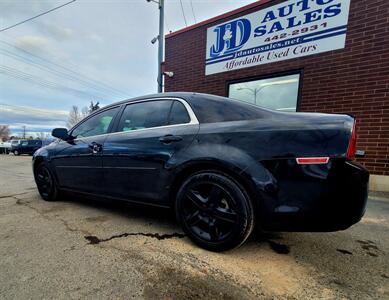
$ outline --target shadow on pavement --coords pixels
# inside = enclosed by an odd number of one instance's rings
[[[257,263],[259,258],[264,259],[260,252],[267,253],[270,248],[275,255],[288,256],[298,264],[307,268],[320,284],[336,291],[338,295],[355,298],[387,296],[386,290],[379,292],[382,287],[388,284],[389,273],[388,275],[389,263],[387,254],[388,250],[387,224],[368,224],[361,222],[345,231],[326,233],[260,233],[256,231],[242,247],[225,253],[226,257],[233,259],[240,258]],[[151,222],[158,227],[168,224],[175,232],[167,235],[180,238],[184,236],[175,219],[173,210],[162,208],[105,199],[93,199],[71,195],[67,195],[62,202],[74,202],[82,206],[95,208],[102,212],[113,214],[133,220],[139,220],[143,223]],[[367,218],[374,219],[380,214],[387,215],[389,202],[375,201],[371,200],[368,205]],[[130,235],[142,235],[164,240],[164,234],[146,233],[124,233],[101,239],[94,236],[86,237],[90,244],[94,244]],[[197,247],[193,245],[189,247]]]

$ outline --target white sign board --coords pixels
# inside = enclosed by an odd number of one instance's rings
[[[350,0],[290,0],[207,29],[206,70],[206,75],[235,70],[252,66],[301,57],[344,48],[345,44],[349,12]]]

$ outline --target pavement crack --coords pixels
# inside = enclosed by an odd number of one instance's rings
[[[19,199],[15,197],[22,195],[24,195],[29,193],[31,192],[24,192],[22,193],[7,195],[2,195],[1,194],[0,199],[9,198],[13,198],[17,200],[18,201]]]
[[[378,247],[375,242],[374,242],[370,240],[357,240],[361,247],[368,255],[373,257],[377,257],[381,254],[385,254],[385,252],[378,248]]]
[[[79,232],[85,235],[84,238],[89,241],[89,244],[97,244],[115,239],[122,238],[130,236],[142,236],[154,238],[158,240],[161,240],[173,238],[183,238],[187,235],[175,232],[170,234],[148,233],[136,232],[138,233],[125,233],[117,235],[114,235],[110,237],[105,239],[101,239],[87,231],[82,229],[73,227],[65,220],[57,217],[55,219],[60,221],[65,227],[67,231],[74,232]],[[7,197],[12,198],[16,200],[16,204],[25,206],[33,210],[43,217],[49,220],[54,220],[45,214],[47,213],[41,211],[35,207],[31,205],[29,201],[23,201],[25,200],[17,197],[19,195],[27,194],[25,192],[20,194],[15,194]]]
[[[183,238],[187,235],[175,232],[170,234],[149,233],[135,232],[137,233],[125,233],[117,235],[114,235],[110,237],[105,239],[101,239],[96,236],[90,235],[84,236],[85,239],[89,241],[89,244],[97,244],[115,239],[122,238],[130,236],[142,236],[154,238],[158,240],[161,240],[175,238]]]
[[[353,253],[347,250],[341,249],[336,249],[336,251],[340,252],[340,253],[348,255],[352,255]]]
[[[79,232],[83,234],[89,235],[90,233],[87,231],[79,228],[75,228],[71,226],[70,226],[69,222],[62,218],[56,217],[51,217],[46,214],[50,212],[48,212],[42,211],[31,205],[29,201],[25,201],[25,199],[18,198],[16,194],[10,197],[14,199],[15,199],[17,205],[22,205],[34,211],[39,215],[47,220],[57,220],[61,222],[64,226],[67,231],[74,232]],[[21,195],[23,194],[19,194],[17,195]]]
[[[69,222],[61,218],[57,218],[57,220],[59,220],[65,227],[67,231],[74,232],[78,232],[83,234],[90,235],[90,232],[87,231],[80,228],[77,228],[70,226]]]

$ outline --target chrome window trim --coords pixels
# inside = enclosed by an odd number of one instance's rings
[[[143,99],[132,101],[128,103],[123,103],[125,106],[134,104],[138,103],[155,101],[168,100],[176,100],[182,103],[185,107],[188,113],[190,118],[190,122],[186,123],[178,124],[174,124],[176,125],[199,124],[198,120],[191,107],[185,100],[181,98],[169,97],[163,98],[165,97],[160,97],[162,98],[151,98]],[[163,126],[146,128],[144,129],[161,128],[159,127],[175,126],[173,125],[167,125]],[[137,129],[140,130],[145,130],[143,129]]]
[[[160,97],[158,98],[151,98],[141,99],[129,102],[120,104],[125,106],[138,103],[155,101],[168,100],[172,100],[172,101],[176,100],[182,103],[186,109],[188,114],[190,118],[190,122],[186,123],[170,125],[166,125],[162,126],[146,128],[129,131],[121,131],[113,132],[97,135],[85,137],[77,138],[73,140],[75,141],[97,137],[108,135],[126,134],[139,132],[157,129],[166,129],[181,126],[199,125],[199,122],[193,110],[186,100],[181,98],[171,97]]]

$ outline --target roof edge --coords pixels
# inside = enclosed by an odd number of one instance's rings
[[[177,35],[194,29],[217,21],[220,20],[227,18],[240,13],[246,10],[260,6],[272,1],[274,0],[259,0],[255,2],[244,6],[239,8],[225,13],[220,15],[203,21],[173,32],[169,33],[165,35],[165,39],[168,38],[172,37]]]

